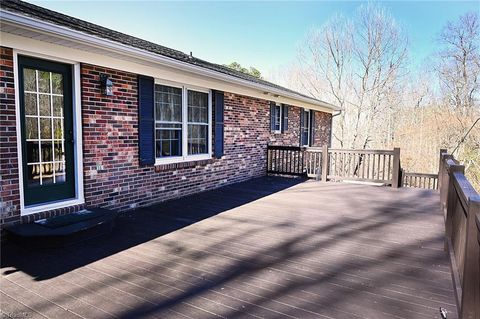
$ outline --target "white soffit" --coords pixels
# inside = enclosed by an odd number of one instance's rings
[[[131,47],[123,44],[89,35],[84,33],[21,15],[6,11],[0,10],[1,31],[19,36],[83,51],[154,67],[160,65],[165,67],[172,68],[202,76],[256,90],[258,98],[258,92],[261,92],[264,98],[268,100],[275,100],[280,97],[290,100],[299,101],[291,104],[301,106],[305,104],[310,108],[331,113],[340,109],[328,103],[311,98],[306,97],[290,92],[242,79],[166,57],[144,50]]]

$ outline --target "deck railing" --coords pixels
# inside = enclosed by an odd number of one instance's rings
[[[438,174],[434,174],[416,173],[406,172],[402,170],[402,186],[404,187],[421,188],[434,190],[438,190]]]
[[[305,157],[304,148],[300,147],[292,146],[273,146],[269,145],[267,148],[267,173],[279,174],[288,175],[296,175],[298,176],[305,175]]]
[[[342,181],[348,180],[381,183],[395,187],[400,186],[400,149],[396,148],[392,150],[354,150],[330,149],[325,146],[321,148],[313,147],[271,146],[267,147],[267,173],[290,175],[301,175],[311,177],[325,181],[329,180]]]
[[[328,170],[327,178],[330,180],[341,181],[348,180],[380,183],[397,187],[399,184],[398,180],[399,176],[400,162],[400,150],[396,148],[393,150],[356,150],[328,149],[328,156],[327,160]]]
[[[443,150],[440,155],[439,176],[440,202],[445,216],[446,238],[445,248],[449,253],[452,269],[452,274],[459,313],[459,317],[463,319],[469,318],[476,319],[480,318],[480,211],[480,196],[474,189],[464,174],[465,167]]]

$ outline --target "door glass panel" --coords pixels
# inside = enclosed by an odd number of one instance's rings
[[[54,126],[53,129],[53,137],[55,140],[62,139],[63,139],[64,133],[63,135],[63,130],[62,123],[61,119],[58,119],[57,118],[53,119]]]
[[[46,94],[39,94],[39,99],[40,115],[43,116],[47,116],[51,115],[51,108],[50,95]]]
[[[52,93],[55,94],[59,94],[63,95],[63,78],[61,74],[53,73],[52,74]]]
[[[26,136],[27,140],[32,139],[38,140],[38,118],[36,117],[27,117],[26,120]]]
[[[53,175],[54,177],[54,165],[51,161],[50,163],[46,163],[42,164],[42,170],[43,168],[42,175],[42,185],[44,185],[53,184],[54,182]]]
[[[32,69],[29,69],[25,68],[24,71],[24,90],[26,91],[35,92],[37,91],[36,86],[36,71]]]
[[[40,71],[38,71],[38,80],[39,92],[44,93],[51,93],[50,88],[50,72]]]
[[[63,96],[53,96],[53,115],[58,117],[62,117],[63,115]]]
[[[27,141],[27,161],[30,163],[38,163],[40,160],[39,154],[40,154],[40,148],[38,141]]]
[[[50,118],[41,118],[40,121],[40,127],[41,139],[44,140],[46,139],[51,140],[52,138],[52,130],[51,126],[52,122]]]
[[[23,72],[24,76],[24,92],[26,153],[27,167],[27,184],[30,186],[36,186],[53,184],[66,182],[65,165],[65,149],[64,116],[63,78],[62,74],[25,68]]]
[[[56,165],[55,170],[55,179],[56,183],[65,182],[65,166],[63,162],[56,162],[55,165]]]
[[[54,161],[58,162],[59,161],[63,161],[65,160],[64,155],[63,143],[60,141],[58,141],[54,143]]]
[[[37,110],[38,112],[37,105],[37,94],[27,93],[25,93],[25,114],[28,115],[37,115]]]
[[[36,186],[40,185],[40,164],[29,164],[27,167],[27,175],[28,185],[31,186]]]
[[[41,151],[42,157],[41,155],[42,162],[49,162],[53,161],[53,152],[52,143],[50,142],[42,142],[41,145]]]

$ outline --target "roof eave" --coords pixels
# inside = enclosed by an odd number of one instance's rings
[[[3,23],[12,24],[44,33],[50,34],[84,44],[91,45],[96,47],[148,61],[153,62],[169,67],[216,79],[221,81],[267,92],[273,95],[277,95],[318,106],[318,107],[333,111],[341,110],[337,106],[312,98],[305,97],[301,95],[258,83],[253,82],[222,73],[202,67],[194,65],[158,54],[117,42],[81,32],[69,28],[16,13],[4,10],[0,10],[0,17]]]

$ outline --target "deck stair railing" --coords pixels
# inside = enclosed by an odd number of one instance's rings
[[[475,190],[464,174],[465,167],[443,149],[440,154],[439,177],[440,203],[444,213],[446,233],[445,249],[449,252],[453,279],[459,314],[460,319],[480,319],[480,196]]]
[[[438,190],[438,174],[415,173],[409,172],[405,172],[402,168],[402,187],[422,188],[425,189]]]

